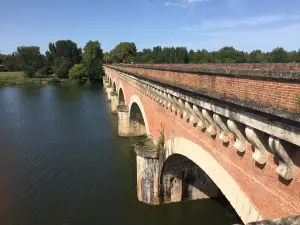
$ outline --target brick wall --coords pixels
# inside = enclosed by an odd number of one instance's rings
[[[204,133],[199,129],[173,113],[168,111],[156,102],[142,94],[116,74],[110,72],[109,76],[116,80],[117,87],[122,83],[124,90],[125,98],[128,103],[133,95],[137,95],[140,99],[143,105],[149,128],[150,134],[154,140],[159,140],[160,134],[161,124],[164,128],[166,142],[174,137],[182,137],[195,143],[207,151],[232,177],[236,181],[265,219],[270,219],[282,217],[300,215],[300,167],[300,153],[296,152],[293,159],[296,166],[295,177],[290,183],[285,183],[278,178],[275,172],[278,163],[273,154],[268,153],[268,161],[264,168],[258,167],[252,158],[253,148],[251,144],[247,142],[247,149],[244,155],[239,155],[233,146],[234,142],[234,137],[232,136],[229,146],[225,146],[218,138],[214,139],[206,132]],[[173,72],[168,75],[173,76]]]
[[[163,82],[171,85],[175,85],[200,92],[214,94],[234,100],[239,100],[258,104],[262,106],[277,109],[283,109],[292,112],[297,111],[296,100],[296,96],[300,94],[300,81],[291,81],[286,78],[270,80],[270,77],[267,79],[243,76],[245,77],[238,77],[213,74],[200,74],[184,72],[179,72],[155,69],[138,68],[129,66],[112,66],[114,68],[129,72]],[[250,63],[245,65],[227,65],[229,67],[251,67]],[[270,63],[270,66],[265,66],[261,65],[260,67],[270,69],[277,66]],[[291,69],[292,66],[281,66],[280,69],[284,70],[288,68]],[[294,66],[294,70],[300,70],[300,66]],[[159,66],[167,67],[170,65],[153,65],[154,67]],[[197,65],[180,65],[185,67],[187,66],[192,67]],[[225,67],[226,65],[215,65],[221,67]],[[212,65],[203,65],[207,67],[212,67]]]

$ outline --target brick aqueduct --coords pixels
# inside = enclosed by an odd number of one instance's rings
[[[111,111],[118,114],[118,131],[120,136],[136,136],[145,135],[149,137],[135,147],[137,155],[137,194],[140,201],[150,204],[156,204],[213,197],[218,197],[223,193],[244,223],[290,217],[300,215],[300,116],[297,112],[300,108],[300,66],[280,64],[252,65],[248,64],[208,65],[105,65],[104,85],[111,107]]]

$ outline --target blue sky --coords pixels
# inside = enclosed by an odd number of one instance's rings
[[[249,51],[256,49],[268,51],[278,46],[282,46],[288,50],[300,49],[300,0],[294,0],[84,0],[53,0],[49,1],[39,0],[0,0],[0,7],[1,18],[0,23],[0,52],[5,53],[10,53],[15,50],[18,45],[37,45],[41,47],[41,51],[45,52],[49,42],[54,42],[61,39],[70,39],[76,42],[81,48],[89,40],[99,40],[104,50],[108,51],[121,41],[135,42],[139,50],[157,45],[166,46],[185,46],[189,48],[198,49],[216,50],[224,46],[233,46],[238,49]]]

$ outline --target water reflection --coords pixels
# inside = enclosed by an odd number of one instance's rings
[[[117,137],[117,120],[116,115],[108,114],[107,109],[106,98],[101,88],[96,86],[61,86],[22,87],[9,87],[0,89],[0,121],[2,130],[0,144],[0,213],[0,225],[63,225],[122,224],[134,225],[199,223],[200,224],[231,224],[233,220],[227,217],[224,208],[216,202],[211,200],[206,200],[154,207],[139,203],[136,196],[136,170],[135,153],[128,148],[129,139]],[[9,143],[10,147],[6,147],[5,141]]]

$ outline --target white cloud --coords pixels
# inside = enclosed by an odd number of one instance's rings
[[[280,26],[280,24],[285,23],[298,22],[300,15],[296,15],[264,16],[253,17],[249,18],[238,19],[232,20],[234,19],[211,20],[209,21],[205,20],[200,23],[200,25],[184,26],[179,29],[182,30],[192,32],[196,34],[200,34],[205,35],[209,34],[208,36],[216,36],[211,34],[214,34],[225,31],[229,32],[229,31],[233,32],[237,30],[245,30],[250,29],[252,30],[259,27],[264,26],[271,25]]]
[[[164,6],[169,7],[180,7],[185,8],[190,6],[191,5],[202,2],[208,2],[211,0],[183,0],[179,1],[168,1],[164,3]]]
[[[299,48],[298,40],[300,39],[300,16],[299,14],[292,15],[283,15],[263,16],[244,18],[238,20],[228,19],[205,21],[203,21],[198,25],[180,27],[180,32],[189,32],[189,43],[183,44],[191,48],[204,48],[210,50],[216,50],[226,46],[233,46],[238,49],[249,51],[256,49],[261,49],[265,51],[269,51],[278,46],[282,46],[288,50],[294,50]],[[200,39],[202,42],[195,41]]]

